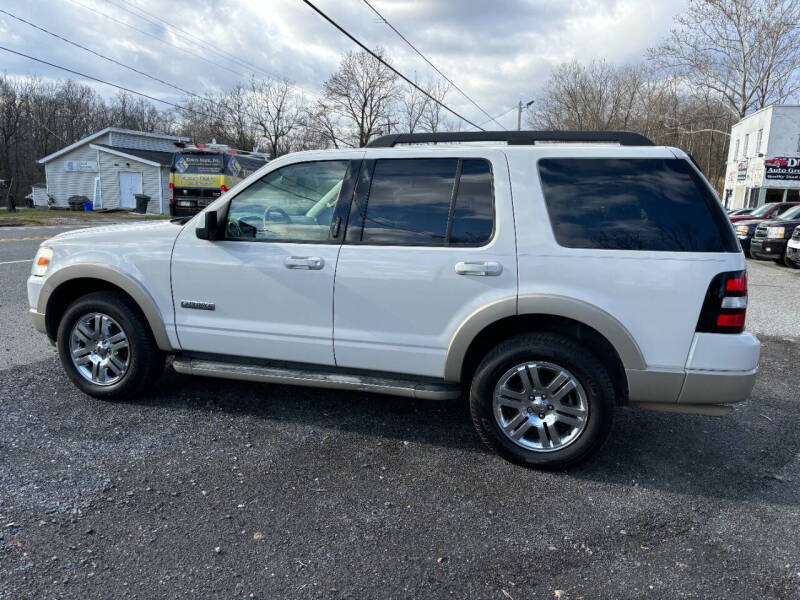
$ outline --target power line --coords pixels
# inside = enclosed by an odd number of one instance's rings
[[[399,31],[394,26],[367,0],[362,0],[378,17],[381,20],[410,47],[431,67],[489,119],[486,123],[493,121],[502,128],[507,129],[479,105],[446,75],[438,68]]]
[[[75,0],[67,0],[70,2],[120,25],[132,30],[164,44],[172,47],[184,53],[217,67],[228,71],[242,78],[247,78],[246,74],[234,70],[227,66],[217,63],[187,49],[181,47],[167,40],[162,39],[148,32],[127,23]]]
[[[55,33],[28,21],[9,12],[0,8],[0,12],[60,40],[86,51],[98,57],[108,61],[160,83],[194,97],[214,103],[215,102],[184,88],[166,81],[104,55]]]
[[[497,123],[497,119],[499,119],[503,117],[512,111],[518,108],[517,106],[512,106],[511,108],[501,114],[496,116],[497,117],[492,117],[488,120],[480,124],[482,126],[489,123],[491,121],[493,121]],[[508,129],[504,127],[504,129],[506,129],[507,130]]]
[[[426,96],[431,100],[463,121],[483,131],[483,128],[469,120],[434,97],[396,69],[377,54],[371,50],[321,10],[308,0],[302,0],[311,8],[370,55],[392,71],[401,78]]]
[[[105,1],[153,25],[160,26],[159,22],[175,32],[181,33],[215,50],[225,57],[229,60],[254,72],[258,71],[274,79],[285,80],[285,78],[269,72],[216,46],[184,29],[170,23],[154,14],[149,12],[126,0],[122,0],[122,4],[114,0],[107,0]],[[130,8],[127,7],[123,4],[127,4]],[[138,12],[133,12],[133,9]]]
[[[119,89],[126,92],[146,98],[153,101],[162,103],[173,107],[177,109],[205,116],[214,119],[216,117],[207,113],[188,108],[178,104],[165,100],[116,84],[98,78],[45,60],[29,55],[0,45],[0,49],[5,51],[70,73],[93,81]]]

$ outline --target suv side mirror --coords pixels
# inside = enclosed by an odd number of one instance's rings
[[[219,230],[218,226],[217,211],[206,211],[204,214],[204,226],[196,228],[196,234],[197,238],[212,241],[217,239]]]

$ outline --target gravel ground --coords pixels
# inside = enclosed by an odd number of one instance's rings
[[[787,337],[800,337],[800,312],[798,308],[798,299],[800,299],[800,271],[781,266],[772,261],[762,261],[748,258],[748,288],[749,304],[747,318],[747,328],[761,335]]]
[[[563,598],[797,598],[800,593],[800,429],[796,428],[800,390],[796,383],[800,344],[767,340],[764,346],[763,370],[752,398],[724,420],[620,409],[610,441],[593,462],[568,473],[545,473],[516,468],[479,447],[463,404],[417,402],[365,395],[189,378],[169,373],[148,400],[121,404],[96,402],[74,390],[53,359],[4,371],[0,403],[4,421],[0,434],[0,598],[172,597],[339,598],[394,597],[548,598],[563,589]]]
[[[185,377],[168,370],[151,396],[131,403],[103,403],[82,395],[67,381],[47,341],[29,328],[24,307],[28,263],[0,264],[0,506],[0,598],[421,598],[768,598],[800,599],[800,402],[800,341],[796,339],[795,272],[750,260],[751,304],[748,327],[762,334],[775,323],[774,307],[791,307],[776,338],[763,337],[761,371],[752,397],[723,419],[619,409],[610,442],[592,462],[564,474],[530,471],[508,464],[480,447],[463,403],[416,402],[398,398]],[[37,241],[0,244],[0,263],[36,251]]]

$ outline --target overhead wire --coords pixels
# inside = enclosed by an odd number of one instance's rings
[[[433,96],[395,68],[379,55],[366,46],[353,35],[335,21],[315,5],[309,0],[301,0],[321,16],[333,26],[361,48],[382,64],[388,68],[398,76],[431,100],[455,116],[474,127],[483,131],[483,128],[454,110]]]
[[[493,121],[503,129],[507,129],[485,110],[475,101],[460,87],[454,82],[434,64],[411,42],[398,30],[371,4],[369,0],[362,0],[366,6],[370,8],[386,26],[387,26],[446,81],[456,89],[463,96],[489,119],[480,125]]]

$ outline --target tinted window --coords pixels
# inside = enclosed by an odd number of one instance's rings
[[[489,162],[481,159],[385,159],[367,163],[361,174],[347,236],[347,240],[368,243],[408,245],[480,245],[489,240],[493,231],[493,196],[491,170]]]
[[[369,243],[423,244],[444,243],[458,159],[404,159],[400,160],[377,160],[374,170],[366,210],[362,241]]]
[[[800,216],[800,206],[795,206],[787,209],[782,212],[778,211],[780,212],[779,219],[788,220],[798,219]]]
[[[327,241],[334,210],[349,162],[345,160],[298,163],[286,166],[271,172],[248,187],[232,199],[227,216],[226,239],[249,239],[307,241]]]
[[[675,159],[596,159],[561,158],[539,160],[539,168],[545,200],[556,239],[560,245],[575,248],[634,250],[709,252],[738,251],[733,234],[723,223],[724,216],[710,190],[686,161]]]
[[[493,230],[493,194],[490,164],[486,160],[467,159],[462,161],[462,168],[459,180],[453,217],[450,239],[450,244],[481,244],[487,242],[491,237]]]

